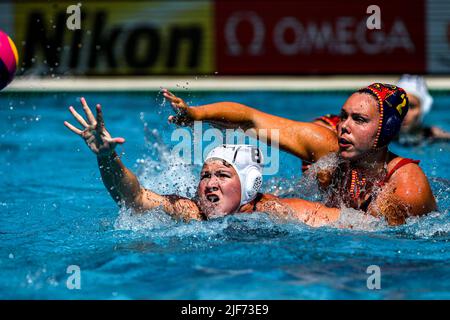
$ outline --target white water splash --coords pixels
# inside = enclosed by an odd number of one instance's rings
[[[169,226],[177,223],[171,217],[160,209],[152,210],[143,214],[134,214],[131,209],[119,209],[119,215],[114,224],[114,230],[128,230],[137,232],[144,230],[151,230]]]
[[[193,165],[184,163],[183,159],[171,153],[169,148],[162,140],[158,131],[149,129],[141,113],[141,119],[144,125],[145,141],[148,151],[142,158],[137,160],[137,175],[143,186],[159,194],[176,194],[190,198],[195,197],[198,181],[198,176]],[[298,197],[312,201],[320,201],[322,196],[315,178],[318,171],[330,169],[334,169],[337,165],[339,160],[336,154],[330,154],[312,165],[306,174],[298,180],[288,180],[277,177],[273,177],[265,183],[264,191],[273,194],[283,197]],[[181,229],[188,234],[199,232],[199,225],[194,227],[190,224],[178,223],[160,209],[156,209],[141,215],[134,215],[128,210],[121,210],[115,224],[115,229],[136,231],[172,227],[176,225],[176,233],[180,233]],[[378,231],[389,228],[385,219],[374,217],[354,209],[342,207],[339,220],[329,227],[342,228],[365,231]],[[426,218],[409,218],[406,225],[409,231],[420,237],[430,237],[437,234],[447,234],[450,229],[450,220],[435,222],[440,213],[431,214]],[[217,231],[209,221],[208,232]],[[223,228],[222,224],[219,229]]]
[[[148,153],[141,159],[137,159],[137,175],[143,186],[159,194],[176,194],[185,197],[191,198],[195,196],[196,188],[198,181],[198,174],[194,173],[195,165],[188,164],[179,156],[171,152],[169,147],[163,142],[157,130],[149,130],[146,123],[144,123],[145,140],[145,144],[148,149]]]
[[[369,214],[364,213],[361,211],[350,208],[343,207],[339,218],[336,222],[332,224],[333,227],[365,231],[379,231],[383,229],[389,227],[385,219],[375,217]]]
[[[426,239],[438,237],[448,237],[450,234],[450,216],[447,211],[443,213],[437,212],[433,212],[424,217],[412,217],[408,219],[404,227],[403,227],[405,232],[414,236],[417,237]]]

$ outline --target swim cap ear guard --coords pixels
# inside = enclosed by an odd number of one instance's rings
[[[246,170],[239,175],[244,177],[245,186],[243,189],[244,193],[241,196],[241,205],[242,205],[251,201],[256,197],[262,185],[262,177],[261,170],[255,166],[251,166],[244,169]],[[241,182],[241,189],[242,187],[242,180]]]
[[[224,144],[210,151],[205,160],[217,159],[225,161],[233,167],[239,176],[241,188],[241,195],[240,206],[250,202],[256,197],[262,185],[262,169],[263,159],[261,151],[255,146],[242,144],[240,145]]]

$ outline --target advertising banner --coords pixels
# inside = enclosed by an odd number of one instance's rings
[[[78,10],[70,10],[72,2],[60,2],[34,1],[15,4],[15,40],[18,45],[25,74],[48,74],[116,75],[179,74],[197,74],[212,72],[214,64],[212,35],[213,31],[212,2],[202,1],[153,1],[149,2],[135,1],[92,1],[80,3]],[[81,14],[80,28],[71,28],[72,19],[76,21],[77,11]]]
[[[222,74],[315,74],[342,73],[398,73],[402,72],[421,73],[425,71],[425,14],[423,1],[411,1],[405,6],[405,2],[400,0],[378,1],[379,12],[378,16],[381,20],[380,29],[369,29],[371,14],[366,12],[374,1],[323,1],[280,1],[266,0],[245,2],[229,0],[215,2],[215,15],[218,71]]]
[[[124,75],[197,75],[217,73],[221,75],[297,75],[344,74],[386,74],[415,73],[448,74],[450,70],[450,3],[446,0],[416,0],[405,5],[403,0],[380,0],[375,4],[368,0],[350,0],[343,2],[327,0],[306,0],[302,1],[280,0],[240,1],[232,0],[146,1],[90,1],[76,2],[39,1],[0,2],[1,29],[11,35],[18,48],[20,59],[19,73],[26,75],[85,75],[89,76]],[[69,10],[78,5],[80,28],[70,28],[77,11]]]

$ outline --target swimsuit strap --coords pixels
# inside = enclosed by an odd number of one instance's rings
[[[419,164],[420,162],[419,160],[415,160],[407,158],[403,158],[396,164],[386,176],[382,184],[383,185],[388,182],[388,181],[393,174],[399,169],[403,166],[412,163]]]

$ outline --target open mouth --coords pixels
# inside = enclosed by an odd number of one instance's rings
[[[214,203],[216,203],[220,201],[220,200],[219,196],[218,196],[214,194],[208,194],[207,196],[206,194],[206,199],[211,202]]]
[[[352,145],[353,144],[349,141],[343,138],[339,138],[339,146],[345,148],[346,148]]]

